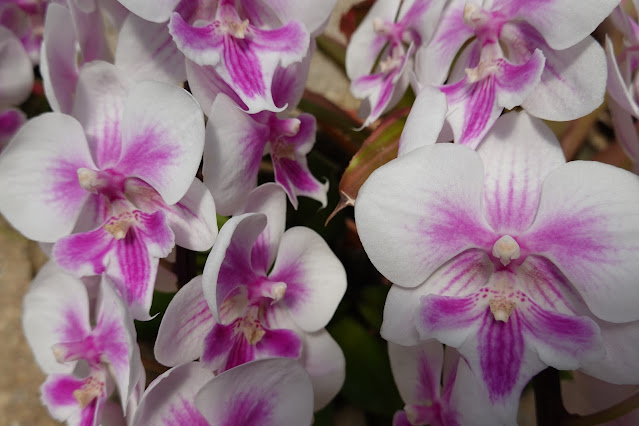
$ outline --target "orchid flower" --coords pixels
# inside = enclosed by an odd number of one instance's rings
[[[123,411],[126,412],[127,402],[134,393],[140,377],[144,375],[136,340],[135,328],[126,307],[116,293],[108,279],[103,278],[97,303],[94,323],[91,319],[89,303],[86,289],[81,281],[63,272],[50,261],[36,277],[24,301],[23,322],[25,334],[40,367],[48,376],[41,388],[42,400],[55,420],[66,421],[70,424],[91,425],[100,424],[102,409],[113,388],[113,382],[118,391]]]
[[[443,13],[439,26],[430,43],[418,52],[416,57],[417,91],[421,86],[449,81],[439,89],[446,95],[448,106],[447,120],[452,128],[456,142],[476,148],[503,110],[521,105],[529,113],[540,118],[558,121],[572,120],[588,114],[603,102],[606,77],[604,52],[595,40],[589,35],[602,20],[609,15],[620,0],[513,0],[485,0],[478,3],[466,0],[451,0]],[[459,54],[452,71],[451,65]]]
[[[409,71],[412,67],[415,50],[428,42],[435,29],[445,1],[439,0],[378,0],[352,36],[346,51],[346,68],[348,77],[352,80],[351,91],[357,98],[364,99],[364,108],[367,112],[367,117],[364,123],[364,127],[369,125],[400,101],[409,84]]]
[[[405,403],[404,410],[397,412],[393,419],[393,426],[423,426],[498,425],[503,423],[491,409],[490,402],[482,389],[478,380],[465,362],[454,349],[447,347],[445,352],[442,344],[435,340],[429,340],[418,345],[409,347],[388,343],[388,349],[392,372],[400,394]]]
[[[286,204],[284,192],[276,184],[265,184],[254,190],[243,210],[247,213],[232,218],[223,226],[206,263],[203,276],[197,277],[180,290],[170,304],[162,321],[155,347],[155,358],[163,364],[173,366],[199,358],[205,366],[214,371],[221,372],[250,361],[273,356],[299,359],[314,381],[316,410],[326,405],[340,389],[344,378],[344,358],[339,347],[324,328],[332,316],[346,289],[346,276],[342,265],[319,235],[307,228],[297,227],[284,232]]]
[[[608,67],[608,82],[607,87],[610,95],[609,107],[617,139],[632,161],[634,172],[639,174],[639,138],[632,117],[639,118],[639,106],[637,96],[637,86],[639,82],[637,75],[637,70],[639,42],[639,24],[624,12],[622,8],[618,7],[613,15],[616,19],[615,21],[624,34],[624,48],[617,57],[611,39],[607,35],[605,45]],[[639,2],[634,1],[635,9],[639,8]]]
[[[197,362],[186,363],[172,369],[160,376],[149,386],[142,399],[133,421],[133,426],[158,425],[181,425],[206,426],[210,425],[251,426],[311,425],[313,413],[313,389],[308,375],[297,362],[287,359],[267,359],[244,364],[216,376],[209,370]]]
[[[547,365],[566,370],[585,366],[598,377],[621,375],[615,366],[615,358],[628,359],[637,351],[637,339],[623,341],[622,330],[636,329],[638,293],[636,278],[639,273],[639,253],[637,209],[639,205],[639,177],[621,169],[595,162],[573,162],[566,164],[556,136],[539,120],[513,111],[500,119],[476,152],[455,144],[436,144],[416,149],[376,170],[361,188],[355,207],[355,216],[361,241],[374,266],[394,284],[386,300],[382,336],[392,342],[409,346],[431,337],[458,349],[485,386],[491,402],[507,418],[512,418],[521,391],[530,378]],[[626,380],[639,380],[639,367],[625,368]]]
[[[62,4],[51,4],[48,9],[45,22],[41,69],[46,96],[53,110],[60,112],[71,114],[79,75],[84,65],[96,60],[112,62],[129,78],[136,81],[152,80],[175,84],[181,84],[186,78],[184,59],[173,42],[164,25],[147,22],[130,13],[114,0],[104,0],[81,8],[76,0],[68,0]],[[104,15],[109,16],[114,26],[119,29],[118,42],[114,55],[109,48],[104,23]],[[75,50],[78,45],[81,55]]]
[[[256,187],[260,162],[263,156],[268,153],[272,161],[276,182],[285,190],[292,205],[297,208],[297,195],[307,196],[320,202],[324,208],[327,202],[328,183],[321,184],[310,172],[306,158],[315,143],[316,122],[311,114],[301,114],[296,117],[265,111],[250,115],[238,108],[234,100],[222,92],[213,100],[207,124],[203,168],[204,182],[213,194],[219,214],[232,215],[245,203],[250,191]],[[273,83],[273,95],[277,105],[289,105],[289,109],[295,108],[301,97],[307,78],[310,61],[310,54],[303,62],[277,71]]]
[[[20,41],[13,32],[0,24],[0,107],[4,108],[17,105],[25,101],[31,92],[34,80],[33,71],[33,66],[26,51],[24,49]]]
[[[168,255],[175,243],[194,250],[206,250],[211,247],[216,235],[215,210],[212,196],[195,176],[200,162],[204,139],[203,117],[198,105],[184,89],[157,82],[145,82],[135,85],[122,76],[112,64],[97,62],[83,68],[78,84],[73,117],[57,113],[45,114],[27,122],[0,157],[0,177],[5,184],[0,191],[0,210],[13,225],[29,238],[45,242],[57,242],[52,255],[62,267],[80,276],[106,274],[113,280],[137,320],[147,318],[159,258]]]
[[[20,41],[24,49],[34,66],[40,63],[40,51],[42,39],[42,29],[44,20],[45,12],[49,4],[50,0],[4,0],[0,2],[0,25],[5,27],[12,31]]]

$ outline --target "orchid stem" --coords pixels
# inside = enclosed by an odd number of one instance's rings
[[[561,426],[588,426],[606,423],[623,416],[638,408],[639,408],[639,391],[626,399],[608,408],[589,415],[571,415],[561,421]]]

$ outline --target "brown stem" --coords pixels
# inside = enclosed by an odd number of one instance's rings
[[[608,422],[623,416],[638,408],[639,408],[639,391],[628,398],[608,408],[589,415],[571,415],[561,421],[561,426],[589,426],[596,425]]]

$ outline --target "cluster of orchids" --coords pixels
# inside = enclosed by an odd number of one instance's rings
[[[615,385],[639,385],[639,138],[635,122],[639,117],[639,1],[597,0],[365,0],[341,20],[354,22],[347,47],[322,35],[337,0],[0,0],[0,213],[25,237],[38,241],[51,260],[35,276],[23,303],[23,327],[38,366],[48,375],[39,392],[51,416],[70,425],[321,425],[333,422],[331,413],[350,403],[370,408],[374,425],[516,425],[521,394],[529,382],[547,368],[576,371]],[[606,94],[616,138],[633,164],[633,172],[597,161],[568,161],[557,136],[543,120],[570,121],[589,115],[603,104]],[[362,100],[358,118],[305,88],[315,52],[338,52],[354,96]],[[305,198],[317,211],[340,193],[336,212],[348,205],[355,207],[338,238],[368,256],[360,270],[332,241],[290,218],[303,216]],[[344,146],[352,159],[329,194],[329,178],[312,172],[309,159],[319,149],[325,157]],[[392,393],[366,400],[367,386],[386,373],[366,357],[384,361],[394,383]],[[51,111],[27,116],[19,106],[35,97],[45,97]],[[191,254],[203,261],[185,281],[178,271]],[[617,33],[598,41],[591,35],[605,19]],[[141,329],[157,322],[150,347],[139,344]],[[564,409],[552,421],[574,420]],[[382,291],[381,305],[366,302]],[[382,276],[362,273],[371,264]],[[383,353],[366,350],[383,343]],[[358,287],[358,274],[371,281]],[[327,328],[335,315],[339,326]]]

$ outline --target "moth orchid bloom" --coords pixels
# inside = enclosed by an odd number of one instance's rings
[[[597,42],[589,35],[602,20],[609,15],[620,0],[536,0],[532,1],[492,0],[479,1],[453,0],[447,5],[437,30],[429,44],[416,55],[416,76],[422,86],[447,81],[440,89],[446,96],[448,104],[448,122],[452,128],[456,142],[476,148],[503,110],[521,105],[529,113],[537,117],[557,121],[567,121],[586,115],[602,103],[605,91],[605,55]],[[451,65],[459,54],[452,71]]]
[[[321,183],[312,175],[307,164],[306,156],[315,143],[316,121],[311,114],[301,114],[297,116],[278,114],[268,111],[250,115],[238,108],[233,99],[221,93],[212,103],[207,125],[203,167],[204,182],[213,194],[219,213],[225,215],[233,215],[245,203],[250,191],[256,187],[261,158],[268,153],[272,162],[276,181],[286,192],[292,205],[297,209],[298,195],[307,196],[320,202],[324,208],[327,202],[328,183]],[[311,56],[308,56],[300,66],[294,65],[276,74],[273,85],[273,93],[278,105],[289,105],[289,109],[294,108],[300,100],[306,81]]]
[[[5,184],[0,191],[0,211],[25,236],[38,241],[59,243],[53,248],[53,257],[62,267],[79,276],[107,274],[114,282],[136,319],[147,319],[159,258],[168,255],[174,243],[195,250],[208,250],[212,245],[217,231],[213,198],[201,181],[195,178],[202,154],[204,138],[203,116],[196,101],[184,89],[157,82],[144,82],[133,86],[110,64],[98,62],[85,66],[81,73],[75,100],[74,117],[56,113],[45,114],[27,122],[0,157],[0,176]]]
[[[45,12],[49,4],[49,0],[5,0],[0,3],[0,25],[5,27],[12,31],[20,41],[25,51],[28,55],[33,65],[39,64],[40,60],[40,49],[42,40],[43,26]]]
[[[202,15],[203,11],[189,11],[192,16],[188,16],[185,9],[172,13],[168,28],[175,42],[186,58],[200,66],[210,66],[221,79],[233,90],[246,106],[248,112],[255,113],[263,110],[278,111],[284,109],[275,105],[271,91],[272,80],[278,66],[286,67],[303,59],[308,52],[310,39],[309,32],[302,23],[296,20],[290,20],[284,23],[279,20],[267,3],[261,7],[260,2],[250,3],[234,0],[218,0],[215,15],[208,18]]]
[[[41,398],[52,416],[59,421],[66,421],[70,424],[99,425],[105,402],[115,387],[119,394],[123,412],[126,413],[128,398],[134,394],[140,377],[144,374],[136,342],[136,335],[134,325],[125,305],[112,287],[108,279],[103,277],[94,317],[90,316],[90,305],[85,286],[81,281],[61,271],[50,261],[38,274],[24,300],[23,321],[25,335],[33,351],[37,363],[48,376],[41,388]]]
[[[466,363],[453,348],[447,347],[445,352],[442,344],[435,340],[429,340],[418,345],[406,347],[392,343],[387,344],[392,372],[400,394],[405,403],[404,410],[397,412],[393,419],[393,426],[423,426],[498,425],[504,423],[491,411],[491,405],[479,382]]]
[[[615,50],[612,42],[607,35],[605,45],[608,67],[608,91],[610,95],[609,107],[617,139],[632,161],[633,165],[633,172],[639,174],[639,139],[632,117],[639,118],[638,90],[639,86],[639,79],[637,72],[637,65],[639,57],[639,26],[636,21],[627,14],[622,8],[618,7],[612,16],[616,18],[615,22],[624,35],[624,45],[618,56],[615,55]],[[639,10],[639,1],[634,1],[635,9]]]
[[[156,425],[190,425],[197,426],[220,425],[238,426],[251,425],[277,426],[286,425],[311,425],[313,415],[313,391],[311,382],[307,373],[297,362],[289,359],[266,359],[245,364],[215,376],[212,372],[197,362],[186,363],[169,370],[155,380],[146,391],[133,420],[133,426]]]
[[[436,144],[417,149],[376,170],[361,188],[355,206],[355,218],[364,248],[377,269],[395,284],[387,296],[381,333],[386,340],[405,345],[416,345],[420,340],[434,338],[459,350],[487,390],[491,402],[507,418],[513,417],[521,391],[530,378],[547,365],[567,371],[587,365],[600,374],[613,374],[615,357],[604,358],[606,350],[625,360],[626,349],[637,346],[636,339],[626,342],[614,332],[639,318],[636,276],[639,272],[638,215],[639,177],[626,171],[596,162],[566,162],[555,135],[539,120],[523,113],[508,113],[500,119],[476,152],[455,144]]]
[[[380,0],[375,3],[365,18],[353,34],[348,46],[346,56],[346,68],[348,77],[352,80],[351,91],[357,98],[364,99],[364,107],[368,115],[363,126],[368,126],[399,101],[408,87],[409,81],[409,71],[412,67],[415,50],[428,42],[435,29],[445,1],[439,0]]]
[[[199,358],[208,369],[221,372],[253,360],[270,357],[285,357],[299,359],[313,379],[316,410],[326,405],[341,388],[344,378],[344,359],[340,348],[324,328],[332,316],[346,289],[346,278],[344,268],[319,235],[309,229],[301,227],[291,228],[284,233],[286,201],[283,191],[276,184],[265,184],[254,190],[242,211],[250,212],[231,218],[222,228],[205,266],[203,277],[197,277],[179,291],[168,307],[160,327],[155,347],[156,360],[166,365],[173,366]]]
[[[104,0],[97,3],[87,2],[83,10],[75,0],[70,0],[62,4],[53,3],[48,9],[45,22],[41,69],[46,97],[54,111],[71,114],[79,75],[83,66],[96,60],[112,62],[129,78],[136,81],[153,80],[180,85],[186,78],[186,74],[183,56],[177,49],[164,25],[148,22],[130,13],[115,0]],[[107,40],[105,25],[105,16],[119,31],[115,53],[111,52]],[[77,52],[78,45],[81,55]]]

